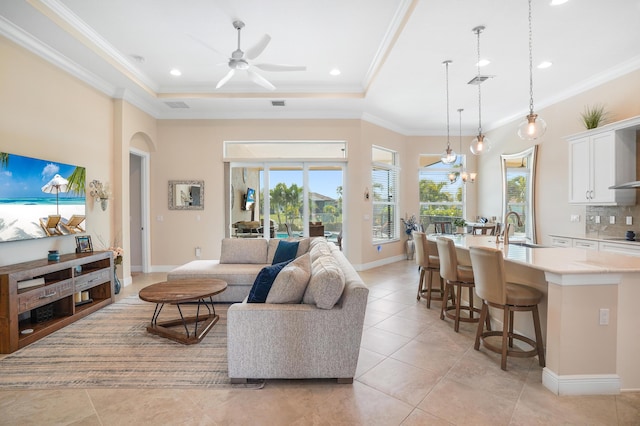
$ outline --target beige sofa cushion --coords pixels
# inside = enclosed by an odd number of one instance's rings
[[[318,238],[313,240],[310,246],[309,252],[311,256],[311,263],[315,262],[319,258],[323,256],[331,256],[331,249],[328,242],[323,239]]]
[[[268,245],[267,240],[258,238],[253,239],[233,238],[226,238],[222,240],[220,264],[267,264],[267,259]]]
[[[311,275],[310,254],[304,254],[291,262],[279,272],[270,290],[266,299],[266,303],[301,303]]]
[[[345,276],[338,262],[330,255],[326,256],[322,256],[312,262],[311,271],[311,277],[303,298],[304,304],[315,304],[318,308],[325,309],[332,309],[341,296],[345,286]],[[313,255],[310,251],[311,258],[313,259]]]

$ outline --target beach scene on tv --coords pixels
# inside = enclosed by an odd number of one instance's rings
[[[67,164],[0,152],[0,242],[49,237],[82,233],[85,229],[85,207],[86,203],[85,176],[85,168]]]

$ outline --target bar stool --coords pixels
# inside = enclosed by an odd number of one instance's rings
[[[454,242],[450,238],[438,237],[436,241],[440,262],[440,274],[445,281],[445,286],[440,318],[444,320],[445,316],[454,320],[454,331],[459,332],[459,321],[466,322],[475,323],[479,321],[479,316],[474,318],[474,313],[481,313],[480,309],[474,307],[474,280],[473,271],[470,266],[462,265],[458,264]],[[469,296],[469,303],[466,307],[461,305],[461,296],[463,288],[467,288]],[[448,304],[449,295],[455,296],[455,302],[452,306]],[[461,316],[461,311],[467,311],[469,316]],[[487,318],[487,326],[490,330],[490,325]]]
[[[430,254],[429,243],[424,232],[413,231],[413,235],[415,248],[416,262],[419,267],[420,275],[417,296],[418,301],[421,297],[425,298],[427,302],[427,308],[430,308],[431,300],[442,300],[444,292],[444,282],[439,273],[440,269],[440,265],[439,256]],[[433,274],[435,273],[440,283],[439,288],[433,289]],[[436,292],[439,294],[434,297],[432,292]],[[427,281],[425,289],[425,277]],[[426,298],[424,295],[426,292]]]
[[[482,247],[470,247],[470,255],[474,273],[477,295],[483,299],[480,322],[478,326],[474,348],[479,350],[481,340],[486,349],[501,354],[501,370],[506,370],[508,356],[521,357],[531,357],[538,355],[540,367],[545,367],[545,358],[539,317],[538,306],[543,296],[541,292],[534,288],[523,285],[507,282],[505,276],[504,258],[500,250]],[[513,332],[514,312],[527,311],[532,312],[535,332],[535,340]],[[483,331],[483,321],[489,318],[488,306],[503,310],[503,331]],[[514,348],[513,343],[514,338],[534,348],[528,351]],[[501,347],[490,343],[487,338],[491,336],[502,336]]]

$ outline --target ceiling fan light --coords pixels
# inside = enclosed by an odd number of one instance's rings
[[[479,134],[472,142],[470,146],[470,151],[475,155],[481,155],[491,150],[491,141],[482,134]]]
[[[531,113],[519,124],[518,131],[518,135],[521,139],[528,140],[535,140],[543,136],[546,131],[547,126],[545,121],[536,114]]]

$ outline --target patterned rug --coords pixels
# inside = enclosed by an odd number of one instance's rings
[[[216,312],[220,315],[220,319],[199,344],[185,345],[147,333],[146,328],[150,321],[155,305],[139,300],[137,296],[131,296],[104,308],[0,360],[0,388],[33,389],[67,388],[257,388],[260,384],[231,385],[228,376],[227,364],[226,313],[228,305],[222,304],[216,305]],[[164,318],[172,318],[178,313],[174,306],[165,306]]]

